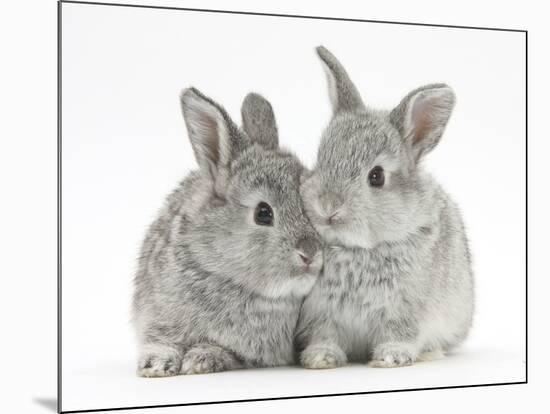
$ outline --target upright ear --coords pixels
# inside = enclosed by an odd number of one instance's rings
[[[333,109],[334,114],[341,112],[356,112],[366,110],[360,95],[354,84],[353,84],[344,68],[332,53],[328,51],[325,47],[319,45],[316,50],[323,63],[324,68],[327,75],[329,90],[329,94]]]
[[[255,93],[249,93],[244,99],[241,110],[243,129],[252,140],[257,142],[267,149],[275,150],[279,147],[278,132],[275,117],[271,104],[264,98],[260,95]]]
[[[444,84],[432,84],[421,87],[410,92],[390,114],[390,120],[394,126],[398,129],[404,140],[406,140],[411,148],[413,156],[416,162],[425,154],[432,150],[439,142],[447,124],[453,109],[455,102],[455,95],[451,88]]]
[[[183,91],[181,95],[181,105],[189,136],[198,164],[203,174],[209,175],[214,182],[216,191],[220,196],[223,191],[231,161],[246,145],[245,138],[239,131],[237,127],[231,120],[223,108],[194,88],[190,88]]]

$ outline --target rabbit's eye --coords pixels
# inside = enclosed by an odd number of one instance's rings
[[[374,187],[382,187],[384,184],[385,180],[384,171],[382,167],[380,166],[376,166],[369,172],[368,176],[369,184]]]
[[[254,217],[256,224],[269,226],[273,225],[273,220],[274,216],[273,211],[270,205],[264,202],[260,202],[256,207]]]

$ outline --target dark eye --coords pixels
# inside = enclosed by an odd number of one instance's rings
[[[371,186],[376,187],[381,187],[384,185],[385,179],[384,172],[383,168],[379,166],[375,166],[369,173],[368,177],[369,183]]]
[[[274,216],[273,211],[270,205],[264,202],[260,202],[257,206],[255,210],[254,217],[256,224],[269,226],[273,225],[273,220]]]

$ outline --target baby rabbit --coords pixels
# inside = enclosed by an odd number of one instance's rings
[[[284,365],[294,363],[293,335],[303,299],[313,286],[322,265],[321,240],[306,216],[299,193],[300,178],[305,170],[295,156],[279,148],[276,124],[270,104],[259,95],[249,94],[243,104],[242,113],[245,131],[239,130],[222,107],[192,87],[181,94],[181,102],[189,136],[199,168],[188,175],[167,199],[165,206],[149,229],[142,248],[135,283],[133,310],[140,346],[138,375],[148,377],[207,373],[238,368]]]
[[[437,183],[421,169],[420,162],[439,142],[454,106],[455,96],[451,88],[443,84],[432,84],[412,90],[393,111],[381,111],[367,108],[340,62],[324,46],[316,49],[326,69],[333,109],[333,117],[322,138],[314,171],[301,185],[306,212],[326,243],[323,272],[303,305],[297,333],[301,364],[308,368],[329,368],[341,366],[349,360],[369,360],[372,367],[394,367],[408,365],[419,359],[434,359],[465,339],[472,323],[473,303],[473,282],[469,251],[460,212],[455,204]]]

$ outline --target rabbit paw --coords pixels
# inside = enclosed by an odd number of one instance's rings
[[[138,362],[138,368],[137,375],[144,377],[164,377],[177,375],[179,372],[181,364],[181,359],[177,350],[163,346],[156,346],[154,347],[149,347],[149,349],[142,353]]]
[[[301,354],[300,358],[302,366],[309,369],[326,369],[339,367],[345,365],[347,362],[346,354],[336,345],[314,345],[312,346],[308,346]]]
[[[372,367],[383,368],[389,368],[407,366],[412,365],[415,359],[413,352],[404,344],[382,344],[375,348],[372,358],[368,365]]]
[[[183,358],[181,369],[181,373],[186,375],[193,374],[201,374],[218,372],[237,368],[238,364],[232,355],[221,347],[206,345],[196,345],[187,351]]]

